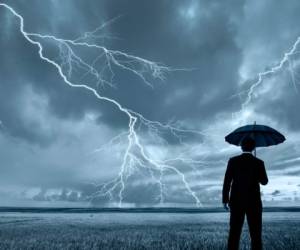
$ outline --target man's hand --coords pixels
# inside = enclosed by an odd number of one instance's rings
[[[229,209],[228,203],[223,203],[223,205],[224,209],[228,211]]]

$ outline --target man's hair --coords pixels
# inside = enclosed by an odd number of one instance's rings
[[[246,137],[242,140],[241,145],[242,151],[250,151],[250,152],[254,150],[255,148],[255,140],[252,138],[248,136],[249,137]]]

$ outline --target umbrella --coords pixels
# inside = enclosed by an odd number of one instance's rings
[[[274,129],[268,126],[264,125],[259,125],[255,123],[251,125],[249,125],[243,126],[238,128],[229,134],[225,137],[225,141],[231,144],[235,145],[240,146],[243,139],[249,136],[253,138],[254,139],[256,143],[256,147],[267,147],[272,145],[276,145],[285,141],[285,138],[281,133]]]

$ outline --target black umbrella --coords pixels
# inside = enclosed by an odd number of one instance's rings
[[[238,128],[226,136],[225,139],[228,143],[235,145],[240,146],[244,138],[249,136],[253,138],[254,139],[256,143],[256,147],[266,147],[279,144],[285,141],[285,138],[281,133],[274,129],[268,126],[264,125],[259,125],[255,123],[256,124],[243,126],[239,128]]]

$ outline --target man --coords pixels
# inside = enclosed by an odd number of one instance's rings
[[[240,236],[244,221],[245,215],[246,215],[250,233],[252,250],[258,250],[262,249],[261,230],[262,232],[262,205],[260,193],[260,184],[265,185],[268,183],[268,179],[263,161],[252,155],[252,152],[255,148],[255,142],[251,137],[247,137],[242,141],[241,145],[243,153],[240,155],[229,159],[223,185],[223,195],[222,199],[224,208],[228,209],[228,203],[230,208],[230,228],[228,242],[228,250],[237,250],[239,247]]]

